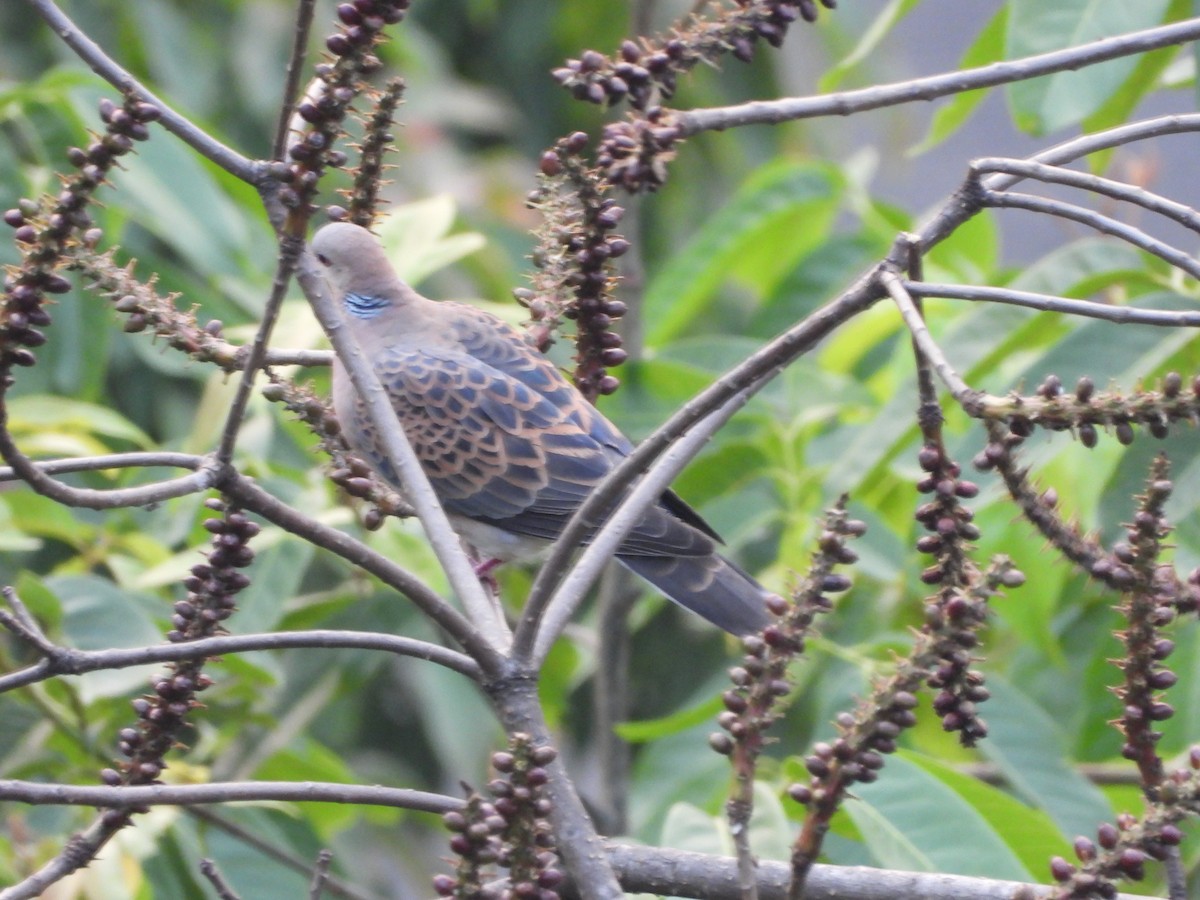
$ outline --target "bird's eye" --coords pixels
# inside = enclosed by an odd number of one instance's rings
[[[316,257],[321,264],[326,266],[330,266],[330,261],[325,255],[321,254],[317,254]]]

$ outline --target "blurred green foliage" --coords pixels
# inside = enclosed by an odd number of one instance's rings
[[[890,308],[877,307],[790,368],[723,431],[676,485],[728,538],[733,554],[778,589],[805,567],[816,515],[844,491],[869,529],[854,582],[796,672],[797,688],[758,796],[757,849],[767,859],[786,854],[798,809],[778,789],[802,775],[802,754],[908,643],[921,615],[921,559],[915,552],[915,389],[908,335]],[[1134,787],[1096,788],[1074,766],[1114,760],[1114,599],[1051,555],[989,477],[976,500],[980,557],[1006,552],[1030,578],[1001,602],[983,654],[993,697],[984,713],[993,733],[976,754],[960,750],[925,713],[877,784],[857,789],[827,848],[830,861],[1044,880],[1047,858],[1118,810],[1141,808]],[[849,285],[919,213],[880,199],[861,154],[821,155],[820,122],[705,136],[685,144],[662,193],[631,204],[642,270],[627,273],[643,351],[604,408],[636,441],[731,365]],[[692,3],[546,2],[542,0],[420,0],[383,55],[409,81],[391,190],[398,261],[433,295],[487,298],[521,318],[507,293],[520,284],[536,218],[522,205],[542,149],[572,129],[598,130],[603,114],[571,100],[546,74],[565,57],[614,48],[648,7],[658,28]],[[461,677],[428,665],[361,652],[304,650],[230,657],[211,668],[218,682],[167,774],[173,781],[258,778],[379,783],[458,793],[460,779],[479,784],[499,732],[481,696]],[[108,514],[74,511],[10,485],[0,495],[0,583],[14,584],[54,638],[85,649],[160,641],[182,578],[206,543],[200,497]],[[30,454],[54,458],[155,447],[200,452],[213,448],[233,384],[140,335],[125,335],[106,301],[82,290],[62,298],[38,366],[21,374],[9,412],[18,442]],[[104,191],[99,224],[140,272],[243,339],[251,335],[273,271],[273,240],[254,192],[158,132]],[[278,0],[100,2],[66,4],[85,31],[184,113],[247,155],[268,153],[295,4]],[[621,733],[637,743],[628,832],[640,840],[728,853],[721,813],[728,763],[706,747],[732,645],[655,597],[634,614],[633,710]],[[1200,345],[1189,332],[1123,328],[1001,307],[928,302],[930,327],[974,386],[1001,393],[1057,373],[1067,385],[1083,374],[1129,389],[1169,371],[1200,372]],[[0,205],[55,188],[67,146],[85,140],[98,96],[112,94],[21,3],[0,4]],[[932,254],[928,276],[1167,308],[1191,308],[1199,293],[1152,258],[1106,239],[1072,234],[1025,266],[1007,262],[996,221],[982,214]],[[0,697],[0,776],[93,784],[149,672],[135,669],[50,681]],[[255,804],[219,814],[304,860],[332,846],[336,871],[381,898],[422,895],[445,839],[429,816],[316,805]],[[267,528],[231,631],[351,627],[435,638],[429,625],[394,595],[292,536]],[[1111,538],[1129,514],[1152,455],[1166,449],[1175,465],[1174,560],[1185,571],[1200,563],[1199,460],[1193,431],[1123,448],[1109,438],[1089,452],[1065,435],[1031,440],[1028,455],[1083,527]],[[223,831],[177,810],[155,810],[80,880],[123,887],[106,896],[204,897],[196,862],[207,854],[245,897],[297,897],[305,881]],[[784,61],[802,55],[832,89],[884,77],[871,62],[907,18],[936,3],[872,3],[795,30],[783,51],[689,79],[674,102],[681,107],[724,104],[804,89]],[[445,583],[414,522],[366,534],[323,476],[308,433],[259,398],[251,406],[237,461],[286,502],[357,535],[441,588]],[[1188,57],[1165,51],[1010,87],[1006,96],[1015,126],[1037,135],[1075,124],[1118,122],[1164,83],[1190,85]],[[1011,0],[962,41],[964,66],[1013,57],[1181,18],[1188,3]],[[541,690],[571,761],[589,765],[594,647],[586,632],[553,654]],[[0,883],[54,853],[87,811],[7,806],[0,829]],[[1164,754],[1179,754],[1200,733],[1199,648],[1194,622],[1177,627],[1175,717],[1165,724]],[[942,103],[920,145],[927,152],[973,124],[981,93]],[[278,346],[317,347],[320,332],[297,297],[276,332]],[[981,429],[949,409],[950,447],[964,463],[982,447]],[[987,760],[1009,780],[1002,789],[962,775],[957,764]],[[75,477],[98,486],[145,481],[151,472]],[[1,641],[4,670],[29,662],[27,649]],[[506,595],[520,597],[529,573],[505,573]],[[328,26],[330,8],[320,4],[314,46]]]

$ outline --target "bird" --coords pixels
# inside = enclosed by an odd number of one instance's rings
[[[634,445],[590,403],[550,359],[531,346],[517,328],[470,304],[428,299],[398,278],[383,247],[369,230],[348,222],[332,222],[317,230],[309,248],[321,266],[346,328],[370,360],[401,425],[457,534],[489,563],[536,558],[558,537],[577,508]],[[775,595],[719,552],[720,537],[695,511],[669,489],[646,511],[616,552],[615,559],[675,602],[732,634],[745,636],[762,630],[773,618],[768,609]],[[388,483],[404,492],[341,361],[334,359],[332,380],[334,411],[347,444]]]

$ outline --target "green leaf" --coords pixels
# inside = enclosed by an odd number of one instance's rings
[[[989,675],[988,685],[992,695],[984,710],[990,737],[979,745],[983,754],[998,765],[1006,780],[1024,801],[1045,811],[1065,835],[1094,834],[1098,825],[1112,819],[1113,812],[1101,791],[1074,768],[1066,757],[1066,742],[1057,722],[1015,686],[998,676]]]
[[[105,445],[88,439],[95,435],[127,441],[141,448],[153,447],[153,440],[139,428],[118,413],[105,406],[59,396],[35,395],[12,398],[8,402],[11,429],[19,442],[23,441],[26,452],[50,452],[50,448],[80,446],[93,448],[84,454],[108,452]]]
[[[805,255],[824,241],[842,194],[842,179],[836,168],[782,160],[757,169],[725,207],[709,218],[684,249],[675,255],[653,279],[644,295],[648,345],[664,345],[688,329],[715,301],[715,295],[728,280],[735,279],[764,296]]]
[[[1014,798],[1004,790],[965,774],[933,758],[919,754],[904,752],[904,758],[925,770],[942,782],[980,815],[1021,861],[1028,873],[1042,873],[1049,857],[1056,854],[1068,857],[1073,853],[1070,843],[1047,814],[1041,810],[1034,809]]]
[[[862,834],[875,859],[882,867],[920,871],[931,871],[1024,881],[1032,880],[1029,872],[989,820],[997,810],[989,807],[987,816],[974,805],[982,796],[972,785],[965,795],[958,789],[968,787],[969,779],[943,779],[944,769],[919,765],[910,754],[902,752],[890,757],[882,777],[874,783],[856,786],[855,795],[844,807]]]
[[[865,60],[872,58],[881,43],[901,20],[919,4],[920,0],[889,0],[888,4],[878,14],[863,34],[858,43],[850,53],[826,72],[819,82],[819,90],[826,93],[835,91],[850,72]]]
[[[937,146],[956,132],[972,115],[987,95],[987,88],[955,94],[936,109],[925,137],[908,151],[908,156],[917,156]],[[997,62],[1003,58],[1009,7],[1005,5],[992,17],[960,60],[958,68],[963,71]]]
[[[618,723],[613,730],[624,740],[631,743],[646,743],[664,738],[713,720],[723,707],[720,697],[715,697],[705,702],[653,720],[633,721]]]
[[[65,576],[46,579],[45,586],[56,594],[63,611],[63,632],[71,645],[83,650],[98,650],[159,644],[163,640],[161,632],[147,611],[158,604],[154,598],[142,598],[117,588],[109,581],[93,576]],[[161,667],[152,665],[89,672],[79,677],[81,698],[86,704],[97,698],[119,696],[144,685],[152,672]]]
[[[1012,0],[1008,27],[1006,57],[1011,60],[1079,45],[1100,39],[1152,27],[1162,22],[1170,0],[1139,0],[1135,3],[1115,3],[1110,0],[1060,0],[1051,4],[1040,0]],[[1014,120],[1018,127],[1033,134],[1043,134],[1081,122],[1106,104],[1139,64],[1137,56],[1128,56],[1079,69],[1013,83],[1007,90]]]
[[[441,194],[419,201],[395,207],[378,222],[376,230],[400,276],[410,283],[417,284],[429,275],[482,248],[486,242],[482,235],[472,232],[449,235],[458,211],[454,200],[449,194]]]

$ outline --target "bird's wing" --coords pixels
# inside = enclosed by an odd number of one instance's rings
[[[443,302],[438,306],[452,311],[456,338],[468,354],[532,389],[563,411],[596,441],[611,450],[617,460],[633,451],[633,444],[579,393],[550,360],[527,344],[521,332],[491,314],[467,304]],[[661,504],[676,517],[691,525],[719,543],[723,543],[718,533],[674,491],[666,490],[661,497]]]
[[[519,535],[555,539],[569,518],[613,466],[613,453],[582,426],[571,408],[562,409],[527,384],[476,358],[450,349],[393,347],[376,359],[376,367],[401,422],[446,510],[488,523]],[[663,510],[651,509],[623,546],[621,551],[652,555],[698,555],[712,551],[711,542]],[[362,433],[367,453],[378,465],[381,461],[370,433]],[[366,420],[359,410],[353,429]]]

